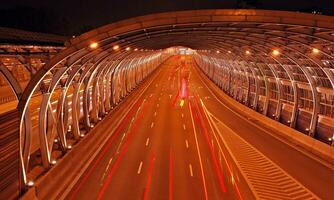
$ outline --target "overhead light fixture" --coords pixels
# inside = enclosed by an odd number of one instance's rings
[[[127,46],[126,51],[128,51],[132,48],[128,47]]]
[[[34,186],[34,182],[33,181],[29,181],[28,180],[27,185],[30,187]]]
[[[272,54],[275,56],[279,55],[281,53],[277,50],[273,50]]]
[[[135,48],[134,51],[138,51],[138,48]]]
[[[233,53],[230,51],[228,51],[228,53]]]
[[[114,47],[113,45],[113,50],[118,50],[120,48],[119,45],[115,45]]]
[[[221,52],[218,50],[215,52],[218,54]]]
[[[315,48],[314,49],[313,47],[312,52],[317,54],[318,52],[319,54],[319,49]]]
[[[249,55],[250,54],[252,53],[248,50],[247,49],[245,53]]]
[[[98,43],[96,42],[94,42],[90,44],[90,48],[95,49],[98,47]]]

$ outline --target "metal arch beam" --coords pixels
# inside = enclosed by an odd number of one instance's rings
[[[42,134],[43,130],[45,130],[45,128],[44,126],[40,126],[40,133],[41,143],[42,143],[41,147],[46,147],[42,149],[42,151],[43,163],[45,167],[48,167],[50,162],[49,150],[49,143],[45,137],[45,134]],[[50,95],[46,95],[44,99],[43,97],[42,107],[40,110],[40,123],[41,125],[45,124],[46,114],[45,116],[47,104],[48,105],[49,105]],[[47,93],[51,94],[57,84],[59,82],[60,78],[64,72],[68,70],[65,70],[52,79],[52,83],[48,89],[51,90],[52,91]],[[28,162],[28,159],[25,157],[29,157],[29,153],[30,145],[29,139],[26,139],[25,141],[23,155],[23,159],[27,161],[23,162],[26,163]],[[28,136],[31,134],[29,133],[25,135]],[[28,128],[27,130],[31,130],[29,132],[32,130]],[[25,170],[27,170],[27,167],[25,167]],[[51,145],[53,142],[54,141],[51,141]],[[28,121],[26,120],[25,120],[26,122]],[[49,88],[54,88],[52,89]]]
[[[291,61],[295,62],[303,72],[305,75],[308,81],[311,88],[312,95],[313,101],[313,105],[312,116],[311,121],[309,127],[307,131],[308,131],[309,136],[314,137],[316,128],[316,125],[320,108],[320,99],[318,93],[316,89],[316,84],[311,74],[300,65],[302,65],[298,59],[290,55],[286,55]]]
[[[311,87],[311,89],[313,97],[313,106],[312,117],[310,125],[310,128],[308,128],[309,134],[310,136],[314,137],[316,126],[318,113],[319,113],[320,102],[319,97],[317,93],[316,86],[311,75],[308,71],[303,68],[301,63],[300,63],[299,59],[295,58],[291,55],[285,54],[285,55],[288,59],[294,63],[299,67],[306,77]],[[299,51],[298,53],[300,53]]]
[[[290,127],[294,127],[296,121],[296,117],[298,106],[298,93],[297,86],[295,81],[293,81],[293,77],[291,72],[289,72],[289,69],[288,71],[286,67],[281,64],[278,60],[278,58],[274,58],[273,56],[270,56],[280,64],[285,70],[290,78],[290,80],[292,83],[292,85],[294,89],[294,104],[293,113],[290,121],[291,121],[290,125],[292,126]],[[262,48],[261,50],[259,50],[260,52],[265,53],[265,50],[264,52]],[[252,48],[254,47],[250,48],[250,49],[254,49]],[[241,59],[244,60],[243,58]],[[242,55],[244,54],[240,54]],[[244,56],[240,56],[242,57]]]
[[[4,64],[0,62],[0,73],[2,73],[7,80],[10,85],[11,88],[15,94],[16,97],[19,101],[21,94],[22,96],[22,89],[19,83],[15,78],[11,72],[9,71],[7,67],[3,65]]]
[[[320,64],[319,67],[321,67]],[[284,38],[287,39],[289,38]],[[304,43],[304,45],[305,45],[305,44]],[[326,75],[326,72],[325,73]],[[328,73],[327,72],[327,74],[328,74]]]
[[[295,42],[298,43],[305,45],[306,44],[302,42],[297,40],[294,40],[290,38],[286,38],[280,37],[286,40],[290,40]],[[250,33],[252,32],[249,30],[246,31],[248,32],[244,31],[239,31],[240,32],[245,33],[251,32]],[[254,32],[254,34],[259,35],[261,35],[257,32]],[[233,31],[234,32],[238,32],[238,31]],[[220,30],[220,32],[224,32],[222,31]],[[217,31],[216,31],[217,33],[219,32]],[[308,46],[312,47],[309,45],[308,45]],[[207,35],[209,34],[204,34]],[[271,34],[266,34],[269,35]],[[271,35],[274,36],[276,35]],[[263,39],[262,37],[261,39]]]
[[[305,34],[302,36],[315,37],[313,35],[309,35]],[[302,35],[302,33],[298,32],[294,32],[292,33]],[[249,28],[248,29],[252,28],[250,29],[259,29],[256,27],[251,27]],[[280,32],[284,32],[284,30],[278,29]],[[286,24],[279,24],[282,26],[286,26]],[[273,35],[277,37],[281,35]],[[326,37],[324,40],[326,41]],[[221,27],[220,30],[222,29]],[[243,28],[238,28],[241,29]],[[150,36],[152,35],[151,33]],[[266,34],[268,34],[267,32]],[[296,41],[298,41],[297,39]],[[241,22],[240,21],[240,23],[241,23]],[[212,24],[212,23],[211,22],[211,24]],[[269,30],[270,30],[270,29],[269,28]],[[169,31],[168,30],[168,32],[169,32]],[[276,30],[276,32],[277,32],[277,31]],[[286,31],[285,30],[285,32],[286,32]],[[257,34],[258,34],[258,33],[257,32]],[[264,34],[264,33],[263,32],[263,34]],[[144,36],[143,35],[143,37],[144,37]],[[131,37],[130,36],[130,38],[131,38]],[[146,37],[145,36],[145,38],[146,38]],[[319,39],[320,39],[320,38],[319,37]],[[329,40],[329,42],[330,42],[330,41]],[[327,41],[327,43],[328,43],[328,42]]]
[[[69,68],[65,68],[63,67],[62,69],[58,70],[54,76],[52,78],[51,83],[47,90],[47,91],[43,96],[41,107],[39,115],[39,129],[40,145],[43,164],[45,168],[48,168],[50,164],[51,160],[51,151],[53,143],[53,137],[55,136],[54,132],[50,137],[52,138],[48,140],[46,131],[47,127],[46,128],[47,123],[46,118],[47,120],[47,112],[50,112],[48,108],[50,105],[50,101],[51,95],[55,89],[62,76],[67,72]],[[63,140],[63,133],[61,131],[60,135]],[[53,116],[52,111],[51,113]]]
[[[297,99],[298,101],[298,96],[296,83],[295,81],[291,82],[293,83],[293,87],[295,92],[295,96],[294,94],[295,98],[294,109],[291,121],[291,125],[294,125],[296,120],[297,108],[298,103]],[[314,114],[311,116],[315,116]],[[312,119],[315,120],[315,118]],[[315,124],[314,122],[313,125]],[[315,128],[314,126],[313,128]]]

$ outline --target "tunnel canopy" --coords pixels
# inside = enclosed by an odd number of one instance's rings
[[[169,56],[175,53],[175,49],[169,47],[182,46],[195,50],[194,58],[203,71],[220,87],[237,100],[279,121],[283,108],[291,113],[283,121],[292,127],[305,125],[297,120],[298,112],[309,112],[311,117],[304,130],[307,134],[314,135],[320,116],[330,119],[334,118],[333,100],[334,74],[334,17],[293,12],[262,10],[197,10],[155,14],[133,18],[110,24],[93,30],[71,39],[65,43],[66,48],[56,55],[33,76],[20,97],[18,108],[21,116],[21,152],[24,175],[28,171],[30,155],[40,148],[44,167],[48,168],[52,160],[52,146],[54,140],[60,141],[64,151],[70,146],[68,140],[69,131],[77,141],[80,137],[80,127],[88,131],[94,123],[120,101],[161,63]],[[38,130],[33,130],[31,121],[32,95],[39,92],[43,95],[38,116]],[[40,141],[35,145],[33,138]],[[53,104],[52,99],[57,99],[57,103]]]
[[[325,87],[333,87],[333,72],[324,72],[323,68],[332,68],[333,62],[334,17],[294,12],[263,10],[197,10],[195,11],[184,11],[155,14],[133,18],[110,24],[85,33],[66,42],[67,49],[62,52],[46,65],[43,70],[38,73],[23,96],[21,100],[26,101],[34,87],[44,74],[66,58],[78,59],[92,52],[91,43],[97,43],[99,48],[94,51],[105,52],[112,50],[115,45],[119,45],[123,51],[128,46],[134,51],[160,50],[172,46],[185,46],[207,53],[221,52],[220,57],[242,61],[250,61],[275,64],[280,63],[288,65],[301,65],[309,67],[315,76],[319,77],[318,82]],[[280,58],[272,58],[276,54],[282,54]],[[306,81],[306,77],[301,74],[300,79]]]

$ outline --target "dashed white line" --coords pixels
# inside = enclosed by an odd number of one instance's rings
[[[184,116],[183,112],[181,115],[182,119]]]
[[[193,177],[193,171],[192,166],[193,165],[189,164],[190,176]]]
[[[124,133],[122,137],[119,145],[116,152],[118,154],[121,146],[122,144],[122,142],[124,138],[126,133]]]
[[[188,140],[185,140],[186,148],[189,148],[189,145]]]
[[[154,122],[151,123],[151,128],[153,128],[154,124]]]
[[[138,174],[142,173],[141,172],[142,167],[143,163],[142,161],[141,161],[138,168],[137,173]]]
[[[158,115],[157,114],[157,112],[155,110],[154,116]]]
[[[108,164],[110,164],[112,162],[113,158],[113,157],[109,160]]]
[[[184,123],[183,125],[183,129],[186,130],[186,127]]]
[[[109,161],[106,169],[105,172],[107,172],[111,163],[113,159],[113,156]]]
[[[195,139],[197,151],[198,156],[200,165],[201,172],[203,184],[204,190],[205,200],[208,200],[208,196],[206,184],[204,172],[202,160],[200,152],[199,147],[197,136],[197,134],[194,121],[192,113],[191,105],[189,102],[189,107],[191,118],[192,123],[193,127],[193,131]]]
[[[150,145],[149,144],[149,140],[151,139],[147,138],[145,145],[146,146]]]
[[[159,107],[159,104],[157,104],[157,107]]]

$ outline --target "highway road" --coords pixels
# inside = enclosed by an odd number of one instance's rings
[[[105,130],[110,132],[109,140],[76,183],[65,195],[67,199],[218,199],[255,199],[260,197],[269,198],[289,199],[299,197],[330,199],[330,193],[334,177],[333,169],[322,164],[316,160],[308,157],[288,144],[271,136],[264,130],[254,125],[252,121],[246,120],[230,109],[213,93],[196,67],[192,56],[179,56],[170,57],[156,72],[156,76],[142,95],[132,101],[136,103],[129,111],[115,131]],[[105,120],[99,123],[109,123]]]

